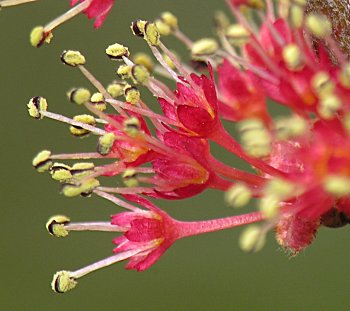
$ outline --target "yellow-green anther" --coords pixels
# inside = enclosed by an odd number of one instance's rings
[[[345,113],[343,117],[343,124],[348,134],[350,135],[350,113]]]
[[[330,95],[321,99],[321,100],[318,107],[317,108],[318,112],[322,118],[327,119],[332,119],[340,108],[341,108],[342,104],[340,98],[335,95]]]
[[[71,276],[71,272],[69,271],[58,271],[53,277],[53,279],[51,283],[52,290],[57,293],[64,293],[76,287],[77,283],[77,281],[72,277]]]
[[[242,250],[246,252],[257,252],[261,250],[264,246],[266,241],[266,235],[262,232],[261,228],[255,225],[250,225],[252,226],[247,227],[242,233],[239,239],[239,245]]]
[[[226,15],[223,11],[216,11],[214,15],[214,25],[216,29],[220,32],[224,31],[230,25],[230,21]]]
[[[32,164],[35,169],[40,173],[42,173],[48,170],[49,170],[52,165],[52,161],[50,158],[51,156],[51,152],[47,150],[43,150],[36,155],[32,161]]]
[[[144,29],[145,30],[144,37],[147,42],[151,45],[153,46],[157,46],[159,45],[160,35],[159,31],[155,23],[146,22]]]
[[[93,94],[92,95],[90,99],[90,103],[96,108],[101,111],[104,111],[107,107],[104,96],[101,93],[97,92]]]
[[[229,26],[228,26],[225,32],[225,36],[228,38],[230,43],[237,46],[240,46],[244,45],[248,41],[250,37],[250,33],[240,24],[233,24]]]
[[[267,218],[271,218],[275,217],[278,213],[279,209],[279,205],[280,201],[278,197],[278,195],[274,195],[272,194],[264,197],[259,201],[259,209],[263,215],[263,216]]]
[[[46,224],[46,228],[50,235],[52,235],[56,237],[66,237],[68,234],[68,230],[64,226],[70,223],[70,219],[66,216],[62,215],[56,215],[54,216],[53,216],[48,220]]]
[[[129,86],[124,89],[125,100],[131,104],[135,105],[136,104],[140,101],[140,92],[137,88],[132,86]]]
[[[107,56],[111,58],[112,59],[118,60],[122,60],[124,55],[124,57],[129,57],[130,54],[128,48],[120,44],[116,43],[115,44],[108,46],[105,51],[106,51]]]
[[[124,95],[124,88],[126,83],[124,81],[120,82],[116,81],[107,86],[107,91],[113,98],[117,98]]]
[[[271,148],[271,139],[268,132],[265,127],[262,121],[258,119],[248,119],[243,121],[239,124],[241,135],[241,139],[243,147],[247,153],[254,157],[263,157],[269,155]]]
[[[164,23],[170,27],[170,28],[175,29],[178,27],[178,20],[176,16],[170,12],[166,11],[167,12],[163,12],[160,16],[160,18]]]
[[[275,121],[275,128],[277,136],[278,139],[283,140],[298,136],[304,134],[307,129],[307,122],[302,118],[296,115],[289,118],[280,118]]]
[[[195,59],[202,56],[209,56],[215,54],[218,48],[218,44],[217,44],[216,40],[209,38],[204,38],[194,42],[191,51],[192,57]]]
[[[91,95],[90,91],[88,89],[84,88],[73,88],[75,89],[71,89],[67,94],[68,97],[70,101],[79,105],[85,104],[86,103],[90,101]]]
[[[175,65],[168,55],[163,53],[162,56],[165,62],[171,69],[175,69],[176,68]],[[176,55],[176,53],[172,51],[172,53],[177,57],[175,58],[179,59],[178,55]]]
[[[86,59],[85,58],[79,51],[67,50],[61,54],[61,59],[64,64],[74,67],[76,66],[83,65],[86,63]]]
[[[323,182],[323,186],[325,190],[329,193],[338,197],[346,196],[350,194],[350,178],[346,176],[334,175],[330,176],[327,176]]]
[[[131,57],[132,60],[135,64],[142,65],[148,69],[148,71],[152,72],[154,68],[154,63],[152,59],[148,54],[140,52],[141,53],[137,53]]]
[[[36,96],[36,97],[31,98],[28,104],[27,103],[28,111],[29,115],[34,118],[38,119],[42,119],[43,117],[42,113],[40,112],[44,112],[47,111],[48,105],[46,99],[40,96]]]
[[[84,182],[80,184],[75,184],[67,183],[63,185],[61,191],[65,196],[70,197],[74,197],[79,195],[86,196],[90,195],[94,189],[100,185],[99,181],[97,179],[91,178],[87,180],[84,180]]]
[[[137,178],[137,174],[135,170],[133,169],[127,169],[123,172],[122,176],[124,184],[128,187],[137,187],[139,183],[138,182]]]
[[[328,73],[324,71],[319,71],[312,77],[311,84],[316,94],[320,97],[324,97],[328,96],[332,94],[335,88],[335,85]]]
[[[297,5],[292,5],[290,8],[290,18],[289,16],[291,26],[294,28],[301,28],[304,20],[304,8],[301,7]]]
[[[102,136],[99,137],[99,139],[97,149],[98,153],[99,153],[102,155],[107,155],[111,150],[116,139],[116,137],[114,133],[107,133]]]
[[[300,48],[295,44],[291,43],[284,47],[282,52],[282,56],[285,63],[287,67],[291,70],[299,70],[302,64],[302,54]]]
[[[273,179],[271,179],[266,185],[265,190],[265,194],[275,196],[281,200],[285,199],[292,195],[295,191],[295,186],[291,183],[285,180],[277,178]]]
[[[341,71],[339,73],[339,81],[342,86],[348,89],[350,89],[350,63],[347,63],[341,67]]]
[[[50,43],[51,40],[53,36],[54,35],[50,32],[45,32],[44,27],[40,26],[36,26],[38,27],[33,28],[30,34],[30,44],[34,47],[40,47],[44,42],[46,43]]]
[[[261,9],[265,8],[265,2],[262,0],[248,0],[247,3],[248,6],[255,9]]]
[[[133,65],[131,71],[131,76],[134,82],[138,84],[143,84],[147,82],[150,76],[150,74],[146,67],[142,65]]]
[[[323,38],[329,35],[331,35],[332,31],[332,25],[328,18],[324,15],[316,14],[311,14],[306,17],[306,26],[308,30],[309,30],[311,34],[319,38]]]
[[[155,20],[155,24],[158,30],[160,35],[163,36],[167,36],[173,33],[171,32],[173,31],[171,27],[165,23],[164,22],[164,21],[160,19],[156,19],[158,20]]]
[[[84,114],[82,115],[78,115],[73,117],[73,120],[89,125],[94,126],[96,125],[96,121],[94,117],[90,115]],[[82,137],[87,135],[90,134],[90,131],[78,126],[73,125],[69,127],[71,134],[78,137]]]
[[[143,20],[134,20],[131,25],[131,29],[134,35],[141,37],[144,37],[145,33],[145,26],[147,22]]]
[[[117,74],[120,78],[125,79],[130,78],[131,74],[131,67],[127,65],[123,64],[124,65],[119,66],[117,70]]]
[[[74,179],[80,179],[89,175],[93,173],[94,171],[95,166],[94,163],[88,162],[79,162],[81,163],[76,163],[72,166],[70,171]]]
[[[231,206],[238,208],[242,207],[249,203],[252,197],[252,193],[250,189],[246,186],[243,184],[236,184],[229,188],[225,193],[225,199],[227,203]]]
[[[132,137],[136,137],[140,132],[140,123],[139,119],[135,117],[133,117],[126,119],[123,123],[124,128],[123,126],[124,131],[128,136]]]
[[[60,182],[66,182],[72,178],[72,175],[70,171],[71,167],[62,163],[54,163],[50,169],[51,177],[55,180],[59,181]]]

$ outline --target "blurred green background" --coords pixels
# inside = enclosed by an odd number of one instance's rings
[[[238,247],[237,240],[241,229],[237,229],[178,241],[155,266],[145,272],[126,271],[120,263],[81,279],[76,289],[64,295],[54,294],[49,286],[53,272],[63,269],[73,270],[111,255],[113,234],[99,233],[76,233],[65,239],[55,239],[47,234],[44,226],[47,219],[57,213],[69,215],[73,220],[108,220],[110,215],[121,210],[108,202],[95,197],[68,199],[59,194],[58,186],[47,174],[39,175],[31,166],[31,159],[38,151],[47,148],[55,152],[90,151],[95,145],[94,139],[75,140],[68,134],[67,126],[48,120],[37,121],[27,117],[26,104],[31,96],[42,95],[49,100],[50,110],[70,116],[84,112],[66,101],[66,91],[73,86],[90,86],[78,71],[61,64],[59,56],[63,49],[77,49],[82,51],[88,59],[87,67],[105,84],[114,79],[115,65],[104,54],[105,46],[115,42],[125,43],[131,51],[148,50],[143,40],[133,37],[129,29],[130,22],[136,18],[152,19],[165,10],[170,10],[179,17],[181,29],[193,39],[212,34],[212,15],[216,9],[226,10],[224,1],[174,0],[141,0],[116,1],[116,5],[100,30],[93,29],[92,22],[82,15],[55,30],[53,43],[36,50],[28,45],[28,33],[33,26],[46,23],[69,8],[68,1],[48,0],[0,11],[0,85],[2,98],[1,129],[2,136],[1,153],[2,172],[0,222],[0,259],[1,267],[0,310],[88,310],[168,310],[348,310],[349,293],[348,266],[350,251],[348,240],[349,228],[320,230],[314,244],[296,258],[290,259],[282,252],[270,233],[268,245],[259,254],[244,254]],[[205,193],[195,198],[177,202],[158,201],[158,205],[178,219],[190,220],[220,217],[233,214],[233,210],[226,206],[220,193],[214,191]],[[170,48],[179,47],[175,40],[164,39]]]

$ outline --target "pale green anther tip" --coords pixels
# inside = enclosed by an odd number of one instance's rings
[[[102,136],[99,137],[98,147],[97,148],[97,152],[101,154],[102,155],[107,155],[111,150],[116,139],[116,138],[115,134],[110,132],[111,133],[107,133]]]
[[[117,98],[124,95],[124,89],[125,85],[126,85],[124,81],[120,82],[114,82],[108,85],[107,87],[107,91],[113,98]]]
[[[265,218],[266,218],[270,219],[278,215],[279,210],[279,205],[280,201],[278,197],[274,195],[268,195],[264,197],[259,201],[259,209]]]
[[[46,99],[40,96],[36,96],[36,97],[31,98],[28,104],[27,103],[28,111],[29,115],[34,118],[38,119],[42,119],[44,117],[43,116],[42,112],[46,112],[48,107],[48,105]]]
[[[120,44],[116,43],[115,44],[108,46],[105,51],[108,57],[115,60],[122,60],[124,56],[125,57],[129,57],[130,54],[128,48]]]
[[[146,84],[150,76],[150,74],[148,70],[145,66],[141,65],[133,65],[131,69],[131,76],[134,82],[138,84]]]
[[[127,169],[123,172],[122,176],[124,184],[128,187],[137,187],[139,184],[137,178],[137,173],[135,169]]]
[[[43,150],[36,155],[32,161],[32,164],[35,169],[40,173],[42,173],[48,170],[49,170],[52,165],[52,160],[50,159],[51,153],[51,152],[47,150]]]
[[[129,103],[135,105],[140,101],[141,95],[139,90],[135,87],[131,86],[126,86],[124,90],[125,100]]]
[[[242,184],[236,184],[229,188],[225,193],[225,199],[228,204],[233,207],[239,208],[244,206],[248,204],[252,197],[252,193],[248,187]]]
[[[30,34],[30,44],[34,47],[40,47],[44,42],[49,44],[53,36],[51,32],[45,32],[44,27],[40,26],[36,26],[38,27],[33,28]]]
[[[154,46],[158,46],[160,42],[160,33],[155,23],[146,22],[144,29],[144,37],[147,42],[151,45]]]
[[[240,24],[234,24],[227,26],[225,32],[225,36],[229,39],[229,42],[233,45],[237,46],[241,46],[245,44],[249,40],[250,36],[250,35],[249,31]]]
[[[131,74],[131,66],[129,66],[124,64],[120,66],[119,66],[117,70],[117,74],[120,78],[125,79],[130,78]]]
[[[74,116],[73,120],[79,122],[92,126],[95,126],[96,122],[96,120],[93,116],[86,114],[82,114],[84,115],[80,115]],[[76,136],[77,137],[83,137],[88,135],[89,133],[90,135],[90,131],[79,126],[72,125],[69,129],[72,135]]]
[[[138,53],[137,53],[131,57],[133,62],[138,65],[142,65],[147,68],[149,72],[153,71],[154,67],[154,63],[152,59],[149,55],[145,53],[140,52]]]
[[[215,39],[207,38],[203,38],[193,43],[192,50],[191,48],[191,53],[193,58],[200,58],[204,56],[209,56],[215,54],[218,48],[218,44],[216,40]]]
[[[175,29],[178,27],[178,20],[176,16],[172,13],[168,11],[164,11],[166,12],[161,13],[160,18],[164,23],[170,27],[170,28]]]
[[[139,119],[135,117],[131,117],[123,122],[124,127],[123,128],[125,133],[131,137],[136,137],[140,132],[140,123]]]
[[[70,271],[66,271],[62,270],[54,274],[53,279],[51,283],[52,290],[57,293],[64,293],[71,290],[76,287],[77,283],[76,279],[73,278]]]
[[[300,48],[295,44],[288,44],[288,45],[284,47],[282,53],[283,59],[287,66],[290,70],[296,70],[300,68],[302,64],[302,54]]]
[[[69,166],[62,163],[55,163],[51,166],[50,170],[51,176],[54,180],[56,180],[60,182],[65,182],[71,179],[72,177],[72,175],[70,171],[71,168]]]
[[[73,88],[75,89],[71,89],[67,94],[68,97],[70,101],[79,105],[85,104],[85,103],[89,102],[90,98],[91,98],[91,94],[89,90],[85,88]]]
[[[346,196],[350,194],[350,177],[340,176],[336,175],[327,176],[323,183],[324,189],[329,193],[338,197]]]
[[[88,196],[92,193],[94,189],[100,185],[99,181],[97,179],[91,178],[89,179],[84,181],[83,183],[79,184],[72,184],[68,183],[63,185],[61,190],[62,194],[68,197],[74,197],[80,195],[84,196]]]
[[[91,97],[90,102],[94,107],[100,111],[103,111],[107,109],[107,104],[106,104],[104,96],[99,92],[95,92]]]
[[[324,15],[316,14],[311,14],[306,17],[306,21],[305,21],[307,29],[309,30],[311,34],[319,38],[323,38],[331,34],[332,32],[332,27],[331,23],[328,18]]]
[[[95,163],[87,162],[84,162],[80,163],[76,163],[72,166],[71,171],[70,171],[75,180],[76,179],[80,179],[84,177],[88,176],[94,172],[95,165],[93,164]]]
[[[161,19],[157,19],[155,22],[155,23],[160,35],[163,36],[167,36],[173,33],[171,32],[173,31],[171,27],[165,23]]]
[[[83,65],[86,63],[86,59],[85,58],[79,51],[67,50],[61,54],[61,59],[64,64],[74,67],[76,66]]]
[[[239,245],[242,250],[246,252],[257,252],[261,250],[264,246],[266,242],[266,238],[265,234],[261,231],[261,228],[255,225],[254,225],[247,227],[242,233],[239,239]]]
[[[48,220],[46,224],[46,228],[50,235],[52,235],[56,237],[65,237],[67,236],[69,232],[68,231],[65,227],[65,225],[69,224],[70,220],[67,216],[61,215],[57,215],[53,216]]]

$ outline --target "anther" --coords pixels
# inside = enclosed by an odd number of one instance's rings
[[[145,31],[145,25],[147,22],[143,20],[134,20],[131,25],[131,29],[134,35],[141,37],[144,37]]]
[[[78,115],[73,117],[73,120],[76,121],[93,126],[97,125],[96,124],[96,121],[94,117],[90,115],[84,114],[82,115]],[[84,137],[90,134],[90,131],[83,128],[79,126],[73,125],[69,127],[71,134],[77,137]]]
[[[266,235],[262,232],[261,228],[255,225],[253,225],[246,228],[241,235],[239,239],[239,244],[241,249],[246,252],[257,252],[261,250],[264,246],[266,242]]]
[[[129,57],[130,54],[128,48],[120,44],[116,43],[115,44],[108,46],[105,51],[108,57],[115,60],[123,60],[123,57]]]
[[[170,26],[165,23],[160,19],[156,19],[155,22],[155,24],[158,30],[160,35],[163,36],[167,36],[171,34],[172,34],[173,30]]]
[[[338,197],[340,197],[345,196],[350,194],[350,178],[348,177],[343,176],[339,175],[330,175],[332,176],[327,176],[323,182],[324,189],[329,193]]]
[[[113,82],[107,86],[107,91],[113,98],[117,98],[123,95],[124,95],[124,88],[126,84],[124,81],[115,81]]]
[[[318,112],[322,118],[327,119],[332,119],[336,115],[337,111],[341,108],[342,104],[341,100],[335,95],[331,94],[322,98],[317,109]]]
[[[332,33],[332,27],[331,23],[328,18],[324,15],[316,14],[311,14],[306,17],[306,26],[308,30],[309,30],[311,34],[319,38],[324,38]]]
[[[146,67],[142,65],[133,65],[131,69],[131,76],[134,82],[138,84],[143,84],[147,82],[150,76],[150,74]]]
[[[307,122],[302,118],[296,115],[293,116],[289,118],[280,118],[275,121],[275,127],[277,138],[281,140],[284,140],[304,134],[307,129]]]
[[[226,15],[223,11],[216,11],[214,15],[214,25],[216,29],[218,32],[222,32],[225,31],[230,24],[230,21]]]
[[[236,184],[229,188],[225,193],[225,199],[227,203],[231,206],[238,208],[242,207],[249,203],[250,200],[252,196],[252,192],[251,191],[248,187],[243,184]]]
[[[77,281],[71,276],[71,272],[69,271],[58,271],[53,277],[52,283],[51,284],[52,290],[56,292],[57,293],[64,293],[76,287],[77,283]]]
[[[144,27],[144,37],[147,42],[152,46],[157,46],[159,45],[160,35],[159,31],[155,23],[146,22],[145,26]]]
[[[79,195],[83,196],[87,196],[91,195],[94,189],[97,188],[100,184],[98,180],[93,178],[89,178],[91,179],[84,180],[83,183],[79,184],[73,184],[69,183],[63,184],[63,185],[61,189],[62,194],[63,194],[68,197],[74,197]]]
[[[112,149],[114,143],[116,139],[116,137],[114,133],[107,133],[104,135],[99,137],[99,139],[97,147],[97,152],[101,154],[101,155],[105,155],[109,154]]]
[[[70,219],[66,216],[62,215],[57,215],[53,216],[48,220],[46,224],[46,228],[50,235],[52,235],[56,237],[66,237],[69,233],[65,226],[66,225],[70,223]]]
[[[124,92],[125,100],[131,104],[135,105],[136,104],[140,101],[140,92],[136,87],[128,85],[124,88]]]
[[[172,29],[176,29],[178,26],[178,20],[176,16],[170,12],[164,12],[160,15],[160,19],[167,25]]]
[[[104,96],[101,93],[97,92],[91,95],[90,102],[94,107],[100,111],[104,111],[107,107]]]
[[[30,41],[31,45],[35,47],[39,47],[44,43],[50,43],[51,39],[52,39],[53,35],[50,31],[45,31],[44,27],[40,26],[36,26],[38,27],[33,28],[30,34]]]
[[[228,26],[225,32],[225,36],[226,36],[231,44],[236,46],[240,46],[244,45],[248,41],[250,37],[250,33],[240,24],[233,24],[229,26]]]
[[[72,175],[70,171],[71,169],[71,167],[62,163],[55,163],[51,166],[50,170],[51,176],[54,180],[56,180],[60,182],[66,182],[72,178]]]
[[[318,72],[312,77],[311,84],[317,95],[322,98],[332,94],[335,88],[335,85],[331,79],[331,78],[328,73],[324,71],[319,71],[321,72]]]
[[[123,172],[122,176],[124,184],[128,187],[137,187],[139,184],[137,178],[137,174],[135,170],[133,169],[127,169]]]
[[[218,48],[218,44],[217,44],[216,40],[209,38],[204,38],[194,42],[191,50],[191,54],[194,59],[203,57],[204,56],[209,56],[215,54]]]
[[[85,177],[88,176],[94,172],[95,165],[93,164],[95,163],[87,162],[81,162],[79,163],[75,163],[71,168],[70,172],[75,179],[80,179]]]
[[[47,150],[43,150],[36,155],[32,161],[32,164],[35,169],[40,173],[44,172],[48,170],[49,170],[52,165],[52,161],[50,157],[51,157],[51,152]]]
[[[122,64],[124,65],[119,66],[117,70],[117,74],[120,78],[125,79],[130,78],[131,76],[131,67],[128,65]]]
[[[65,64],[74,67],[81,65],[83,65],[86,63],[86,59],[85,58],[79,51],[67,50],[68,51],[64,51],[61,55],[61,61]]]
[[[29,115],[34,118],[38,119],[42,119],[43,117],[42,112],[46,112],[48,107],[48,105],[46,99],[40,96],[36,96],[36,97],[31,98],[28,104],[27,104]]]
[[[342,66],[341,71],[339,73],[339,81],[342,86],[348,89],[350,89],[350,63],[346,63],[346,64]]]
[[[85,103],[89,102],[90,98],[91,98],[91,94],[89,90],[85,88],[72,88],[67,94],[68,98],[70,101],[79,105],[85,104]]]
[[[140,52],[141,53],[137,53],[131,57],[132,60],[135,64],[142,65],[148,69],[148,71],[152,72],[154,68],[154,63],[152,59],[148,54]]]
[[[295,44],[288,44],[285,48],[284,46],[282,53],[283,59],[288,69],[293,70],[297,70],[301,69],[302,61],[302,54],[299,47]]]
[[[124,128],[123,126],[124,131],[128,136],[132,137],[136,137],[140,132],[140,123],[139,119],[135,117],[133,117],[126,119],[123,123]]]
[[[297,5],[292,5],[290,9],[290,14],[289,18],[291,26],[295,29],[298,28],[302,27],[302,26],[304,19],[304,8],[301,7]]]
[[[279,205],[280,201],[278,195],[270,194],[265,196],[259,201],[259,209],[264,216],[264,217],[268,218],[272,218],[276,216],[278,213],[279,209]]]

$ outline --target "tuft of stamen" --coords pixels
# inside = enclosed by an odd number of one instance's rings
[[[46,224],[46,228],[50,235],[52,235],[56,237],[66,237],[69,233],[65,226],[66,225],[70,223],[70,219],[66,216],[62,215],[57,215],[53,216],[48,220]]]
[[[71,276],[71,272],[69,271],[62,270],[62,271],[57,272],[53,277],[52,283],[51,284],[52,290],[56,292],[57,293],[64,293],[76,287],[77,283],[77,281]]]
[[[83,65],[86,63],[86,59],[85,58],[79,51],[67,50],[65,52],[64,50],[60,57],[62,62],[67,65],[74,67],[81,65]]]
[[[48,170],[49,170],[53,163],[50,157],[51,157],[51,152],[47,150],[43,150],[36,155],[32,161],[32,164],[35,169],[40,173],[42,173]]]

